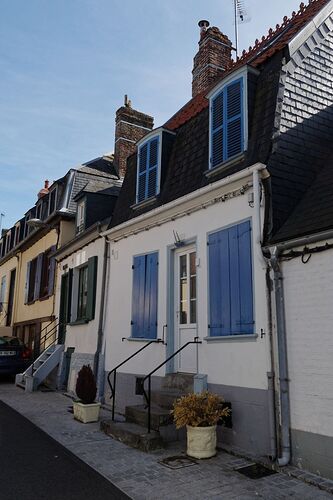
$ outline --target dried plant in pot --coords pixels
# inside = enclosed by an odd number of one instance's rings
[[[177,429],[187,426],[187,455],[196,458],[209,458],[216,455],[216,425],[218,421],[228,416],[231,411],[223,405],[224,401],[223,398],[208,391],[196,394],[191,393],[176,400],[172,412],[173,418]]]
[[[96,402],[95,401],[97,389],[95,378],[90,366],[91,365],[83,365],[78,374],[76,385],[76,393],[78,400],[73,402],[74,418],[84,423],[94,422],[98,421],[100,408],[100,403]]]

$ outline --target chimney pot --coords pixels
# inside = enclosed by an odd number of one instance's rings
[[[202,20],[198,22],[198,25],[200,29],[200,36],[202,39],[205,34],[210,25],[209,21],[205,20]]]

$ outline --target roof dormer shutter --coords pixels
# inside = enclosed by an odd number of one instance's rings
[[[145,198],[146,186],[147,170],[148,148],[148,144],[144,144],[139,150],[139,167],[138,178],[137,197],[137,201],[139,202],[144,200]]]
[[[137,201],[138,203],[154,196],[156,196],[157,192],[158,171],[159,153],[159,137],[155,137],[140,147],[139,151],[139,155],[137,184]]]
[[[226,117],[227,126],[226,141],[226,159],[230,158],[242,152],[243,149],[242,138],[242,79],[240,79],[229,85],[226,89],[227,116]]]

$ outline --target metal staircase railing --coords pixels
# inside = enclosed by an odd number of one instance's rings
[[[39,353],[37,357],[41,356],[45,350],[56,343],[58,339],[57,330],[59,326],[63,326],[61,322],[57,322],[53,327],[42,336],[38,339],[38,349]],[[49,327],[50,327],[50,324],[49,324],[41,330],[40,334]],[[35,360],[32,364],[32,368],[31,368],[33,376],[33,374],[35,370],[34,365]],[[54,334],[54,337],[48,344],[46,348],[46,343]],[[35,335],[35,339],[37,338]]]
[[[112,421],[114,421],[115,407],[116,385],[116,376],[118,368],[119,368],[130,360],[136,356],[145,349],[152,344],[160,343],[165,344],[164,340],[162,339],[154,339],[149,342],[123,361],[110,371],[107,377],[107,379],[111,392],[110,400],[111,398],[112,400]],[[110,379],[112,374],[113,374],[113,386]]]
[[[142,383],[142,388],[144,397],[146,401],[146,406],[148,409],[148,418],[147,429],[149,434],[151,431],[151,376],[163,366],[167,363],[177,355],[190,344],[202,344],[202,341],[198,340],[200,338],[195,336],[193,341],[190,341],[185,344],[161,363],[153,370],[147,375],[143,378]],[[144,387],[145,382],[148,378],[148,395]]]

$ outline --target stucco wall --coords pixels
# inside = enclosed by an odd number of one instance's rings
[[[56,230],[52,230],[44,236],[21,254],[22,263],[20,269],[19,286],[17,300],[17,306],[15,310],[14,324],[15,323],[51,316],[53,312],[53,295],[44,300],[37,300],[33,303],[29,305],[24,303],[25,301],[25,287],[27,268],[27,263],[36,257],[41,253],[49,249],[52,245],[56,245],[57,241],[57,234]],[[55,277],[55,283],[56,281],[56,275]]]
[[[103,268],[104,238],[99,238],[75,252],[68,257],[57,263],[58,277],[56,288],[56,305],[57,317],[59,314],[60,300],[61,278],[62,274],[66,273],[70,268],[74,268],[87,262],[90,257],[97,256],[98,258],[96,292],[95,315],[94,319],[85,324],[67,325],[66,329],[65,350],[69,347],[75,347],[75,353],[95,354],[97,345],[97,339],[99,316],[101,297],[101,283]]]
[[[174,231],[178,232],[181,239],[195,242],[198,260],[197,279],[198,335],[203,343],[198,348],[199,372],[207,374],[209,383],[260,389],[267,389],[267,379],[266,372],[269,371],[268,340],[267,335],[261,338],[260,331],[267,331],[265,275],[264,266],[259,258],[259,248],[252,237],[253,254],[254,302],[255,330],[259,335],[254,339],[244,339],[224,340],[220,342],[208,342],[203,338],[208,336],[207,245],[207,233],[218,230],[254,216],[254,209],[249,207],[247,193],[223,202],[218,202],[206,208],[121,240],[111,244],[111,251],[108,305],[105,325],[107,342],[106,349],[106,370],[110,370],[117,364],[141,347],[144,342],[133,342],[121,339],[131,337],[132,264],[134,255],[155,251],[159,251],[158,308],[158,337],[162,338],[163,325],[168,324],[168,290],[171,272],[169,262],[173,255],[170,249],[174,244]],[[122,373],[147,373],[165,359],[168,347],[160,345],[153,345],[121,368]],[[220,196],[243,185],[244,181],[220,188],[218,192],[214,192],[214,196]],[[173,332],[169,323],[167,332],[169,348]],[[164,366],[157,374],[162,376],[165,372]]]

